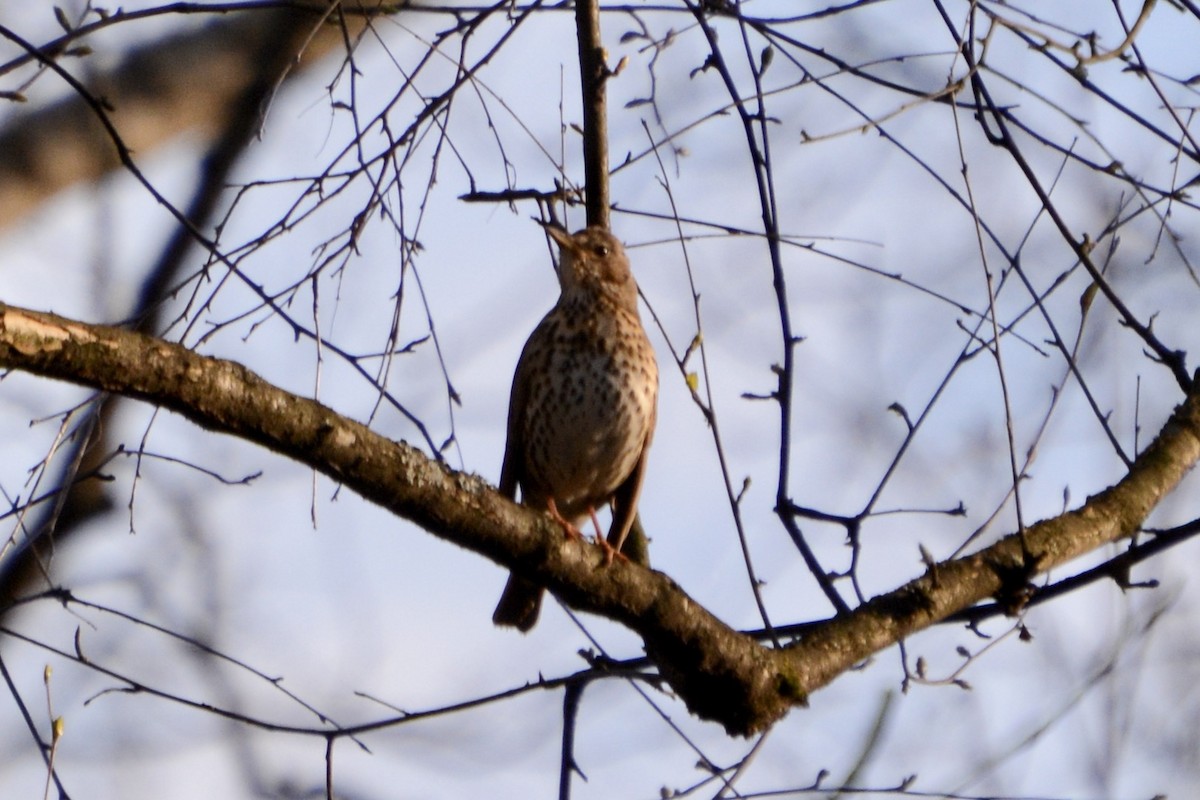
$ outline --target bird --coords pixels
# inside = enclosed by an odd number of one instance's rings
[[[570,537],[581,537],[577,526],[590,516],[597,529],[597,542],[606,549],[606,562],[621,551],[635,518],[657,414],[658,371],[654,351],[638,314],[638,289],[623,246],[606,227],[591,225],[572,234],[552,222],[543,227],[559,247],[559,299],[530,335],[519,358],[512,383],[507,422],[507,439],[498,489],[513,501],[519,487],[522,505],[548,511]],[[545,590],[540,584],[512,573],[493,615],[493,623],[527,632],[536,624]],[[608,502],[613,508],[607,540],[601,538],[594,512]]]

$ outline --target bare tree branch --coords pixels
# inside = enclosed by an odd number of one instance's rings
[[[609,227],[609,206],[607,100],[606,84],[609,74],[601,38],[599,0],[580,0],[576,5],[576,24],[580,69],[584,126],[583,149],[585,167],[586,213],[588,224]]]
[[[202,356],[176,345],[136,333],[9,306],[0,306],[0,366],[78,383],[144,400],[177,411],[201,426],[258,443],[337,479],[364,497],[443,538],[539,580],[573,607],[612,618],[641,634],[651,658],[694,714],[720,722],[730,733],[745,735],[765,729],[806,697],[870,655],[988,597],[999,596],[1017,607],[1030,577],[1137,531],[1147,516],[1200,458],[1200,392],[1189,395],[1121,481],[1089,499],[1082,507],[1031,526],[972,555],[935,564],[924,576],[812,629],[802,640],[781,650],[768,649],[716,619],[663,574],[620,561],[603,570],[600,550],[565,539],[550,518],[508,501],[478,477],[454,471],[406,444],[394,442],[318,403],[278,389],[237,363]]]
[[[89,81],[89,89],[111,109],[110,116],[131,151],[144,153],[186,130],[197,129],[207,136],[220,133],[239,109],[236,99],[250,90],[262,71],[260,57],[265,43],[277,41],[280,13],[309,28],[303,47],[294,54],[298,69],[312,64],[357,34],[367,22],[365,16],[347,16],[348,31],[321,22],[328,9],[278,11],[265,7],[257,13],[239,13],[231,18],[162,38],[129,52],[116,68]],[[54,193],[76,183],[95,180],[123,163],[91,106],[75,93],[57,102],[12,116],[0,131],[0,207],[0,226],[12,225]],[[40,55],[61,59],[62,42],[47,45]],[[107,25],[121,20],[119,13],[104,20]]]
[[[192,230],[205,229],[224,198],[229,174],[261,125],[263,112],[292,64],[303,56],[305,42],[310,40],[316,16],[287,10],[244,17],[179,37],[171,37],[133,55],[110,76],[122,96],[132,93],[127,83],[137,84],[157,59],[169,62],[170,74],[189,71],[189,59],[173,59],[156,49],[181,43],[185,55],[214,35],[232,34],[221,44],[239,55],[237,81],[216,81],[210,92],[234,91],[233,96],[212,100],[223,109],[204,124],[223,126],[203,161],[203,172],[186,214],[190,227],[176,227],[163,253],[142,282],[141,293],[125,318],[135,320],[139,330],[153,334],[161,331],[160,309],[195,242]],[[58,547],[86,521],[112,507],[104,481],[73,479],[76,474],[93,476],[110,457],[111,447],[107,434],[119,398],[102,395],[92,400],[95,406],[86,423],[89,434],[72,437],[66,474],[58,480],[63,492],[60,499],[26,524],[31,535],[16,553],[0,562],[0,597],[10,598],[26,593],[43,573],[44,537],[52,533]],[[0,149],[19,132],[32,147],[49,141],[58,143],[59,136],[45,136],[36,123],[49,123],[76,108],[86,109],[85,98],[75,95],[54,106],[35,113],[29,127],[14,126],[7,132],[0,132]],[[94,157],[103,159],[118,152],[106,138],[101,122],[89,116],[95,135]],[[155,84],[153,92],[187,89],[186,80],[166,80]],[[132,123],[131,114],[142,106],[138,95],[133,95],[132,108],[112,113],[122,123]],[[5,191],[0,187],[0,226],[12,219],[5,216]],[[71,135],[81,135],[89,128],[75,125],[67,129]],[[167,134],[169,125],[154,126],[156,133]],[[51,192],[53,183],[43,183],[43,188]],[[8,162],[0,165],[1,175]]]

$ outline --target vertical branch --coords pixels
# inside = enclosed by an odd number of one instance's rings
[[[609,227],[608,149],[607,143],[606,82],[609,75],[601,42],[599,8],[599,0],[577,0],[575,6],[581,82],[583,116],[586,213],[587,224]]]
[[[574,756],[578,711],[583,692],[588,682],[584,680],[567,682],[563,699],[563,729],[558,800],[570,800],[572,774],[577,773],[586,780]]]

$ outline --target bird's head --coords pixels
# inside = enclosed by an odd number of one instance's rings
[[[544,227],[550,236],[559,246],[561,255],[558,279],[564,299],[585,295],[591,296],[600,295],[611,298],[627,307],[637,308],[637,288],[623,245],[606,229],[599,226],[591,226],[571,234],[557,225],[549,224]]]

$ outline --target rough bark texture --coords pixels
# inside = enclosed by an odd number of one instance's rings
[[[991,596],[1018,597],[1033,574],[1058,566],[1105,543],[1130,535],[1200,457],[1200,393],[1193,390],[1121,482],[1091,498],[1083,506],[1009,536],[975,554],[935,565],[923,576],[840,617],[814,626],[798,643],[772,650],[722,624],[663,574],[621,561],[603,569],[600,549],[565,539],[550,518],[510,502],[477,476],[455,472],[408,445],[392,441],[314,401],[279,390],[237,363],[205,357],[153,337],[0,304],[0,366],[73,382],[141,399],[176,411],[203,427],[251,440],[327,474],[367,498],[437,535],[539,580],[572,606],[616,619],[642,635],[651,658],[693,713],[720,723],[732,734],[749,734],[769,726],[814,691],[869,656],[942,619]]]

